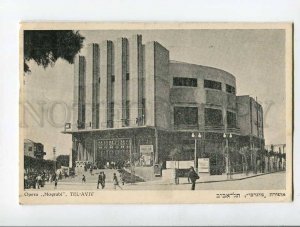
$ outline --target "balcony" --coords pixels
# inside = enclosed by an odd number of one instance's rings
[[[174,130],[197,130],[199,129],[198,125],[190,125],[184,124],[180,124],[178,125],[174,125]]]
[[[213,132],[224,133],[225,131],[225,127],[223,126],[205,126],[205,131],[208,132]],[[236,127],[228,127],[227,129],[227,133],[240,134],[240,129]]]
[[[75,124],[76,125],[69,123],[65,123],[64,131],[62,132],[66,133],[74,131],[83,131],[97,129],[119,128],[134,127],[138,127],[145,126],[145,117],[143,116],[138,118],[132,119],[126,119],[114,120],[110,120],[102,122],[100,122],[100,127],[98,128],[93,128],[91,122],[87,123]]]

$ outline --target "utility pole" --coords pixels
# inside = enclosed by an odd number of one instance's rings
[[[196,172],[198,173],[197,168],[197,140],[195,137],[195,142],[194,157],[194,167]]]
[[[262,161],[261,140],[260,132],[259,128],[260,130],[259,124],[260,126],[259,119],[259,105],[257,99],[257,95],[256,98],[256,106],[257,122],[257,136],[259,140],[259,145],[260,157],[261,161]],[[255,158],[255,173],[257,173],[257,162]],[[257,154],[256,155],[257,157]]]
[[[54,166],[54,171],[56,174],[56,147],[53,147],[53,152]]]
[[[135,183],[135,177],[134,166],[133,161],[134,161],[132,156],[133,154],[132,148],[133,148],[132,144],[132,140],[130,138],[129,142],[130,148],[130,158],[129,156],[130,160],[130,164],[131,180],[131,184],[134,183]]]
[[[202,138],[202,136],[200,132],[199,132],[197,136],[196,133],[192,133],[192,138],[196,139],[195,140],[194,156],[194,168],[197,173],[198,173],[197,158],[197,138],[200,139]]]
[[[232,178],[231,173],[230,162],[229,157],[230,159],[229,154],[228,136],[231,140],[232,137],[232,134],[231,133],[228,135],[225,133],[224,132],[223,137],[225,140],[225,162],[226,168],[225,166],[226,171],[227,179],[231,179]]]

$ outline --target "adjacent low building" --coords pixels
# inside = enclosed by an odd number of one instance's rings
[[[38,159],[43,159],[46,154],[44,151],[44,147],[42,143],[38,143],[33,141],[29,139],[25,139],[24,142],[24,155],[30,157]]]
[[[120,38],[115,41],[105,41],[99,44],[88,44],[86,56],[76,56],[74,67],[74,104],[73,121],[64,132],[72,134],[73,148],[72,156],[74,165],[81,169],[87,164],[94,164],[101,168],[108,163],[113,163],[117,165],[152,166],[159,163],[164,169],[167,160],[172,160],[171,151],[177,148],[181,151],[180,160],[193,160],[195,156],[195,149],[198,158],[209,158],[211,174],[221,173],[225,171],[225,151],[227,146],[231,164],[237,171],[245,160],[239,150],[244,147],[248,147],[253,151],[250,157],[253,169],[259,156],[256,151],[264,149],[263,116],[263,108],[257,101],[248,96],[237,96],[236,80],[233,75],[223,70],[211,67],[169,60],[169,50],[156,41],[143,44],[141,35],[135,35],[130,38]],[[197,142],[195,147],[195,138],[192,133],[197,136]]]
[[[284,170],[286,169],[286,144],[273,144],[269,145],[265,145],[265,150],[266,154],[265,159],[265,169],[270,172]]]

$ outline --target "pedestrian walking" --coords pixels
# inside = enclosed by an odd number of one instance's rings
[[[195,184],[197,179],[199,179],[199,178],[198,174],[197,174],[192,166],[191,165],[190,170],[188,176],[189,179],[192,184],[191,190],[195,190]]]
[[[97,189],[99,189],[99,183],[102,187],[103,183],[103,177],[102,172],[100,172],[98,178]],[[103,187],[102,188],[103,190]]]
[[[83,173],[82,179],[82,183],[86,183],[86,178],[84,174]]]
[[[42,183],[42,178],[40,174],[38,174],[38,177],[37,175],[36,180],[37,187],[39,190]]]
[[[263,157],[261,164],[261,172],[264,173],[265,171],[265,162]]]
[[[58,181],[58,177],[55,177],[54,184],[54,189],[57,189]]]
[[[101,183],[102,189],[104,189],[105,185],[106,176],[104,172],[102,172],[102,185]]]
[[[24,180],[24,188],[27,189],[28,187],[28,178],[26,174],[25,173]]]
[[[121,190],[122,188],[119,184],[118,179],[116,173],[114,173],[113,178],[114,189],[116,189],[118,186]]]
[[[123,186],[125,183],[125,176],[123,172],[121,172],[120,174],[120,178]]]
[[[51,174],[50,178],[50,182],[51,184],[54,180],[55,182],[56,174]]]

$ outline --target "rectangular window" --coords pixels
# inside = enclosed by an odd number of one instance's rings
[[[230,85],[226,84],[226,92],[233,94],[235,94],[236,93],[235,89],[236,88]]]
[[[208,126],[221,126],[223,125],[222,114],[222,110],[209,108],[205,108],[205,125]]]
[[[129,105],[130,107],[130,101],[126,101],[126,111],[125,109],[126,113],[126,119],[129,120],[130,118],[130,110]]]
[[[126,80],[129,80],[130,78],[130,77],[129,73],[126,73]]]
[[[99,109],[100,105],[98,102],[96,105],[95,118],[94,123],[95,121],[95,128],[99,128],[99,116],[100,110]]]
[[[227,126],[231,128],[236,128],[236,122],[237,124],[236,119],[236,114],[232,112],[227,111]]]
[[[112,102],[110,104],[111,114],[112,118],[114,115],[114,102]]]
[[[108,121],[108,126],[109,128],[113,128],[114,126],[113,127],[114,117],[114,102],[111,102],[110,104],[110,108],[111,120]]]
[[[173,86],[180,86],[193,87],[197,87],[197,79],[195,78],[186,78],[178,77],[174,77],[173,80]]]
[[[78,117],[77,124],[78,129],[84,129],[85,127],[85,104],[79,103]]]
[[[85,126],[85,85],[85,58],[82,56],[80,56],[79,59],[79,69],[78,86],[79,84],[78,91],[78,109],[77,124],[77,128],[79,129],[83,129]]]
[[[176,127],[183,128],[188,128],[191,126],[197,127],[198,125],[198,108],[196,107],[174,107],[174,124]]]
[[[208,88],[212,89],[221,90],[222,88],[221,82],[214,81],[210,80],[204,80],[204,88]]]
[[[111,75],[111,82],[115,82],[115,76],[113,75]]]
[[[142,100],[142,117],[141,115],[142,119],[142,123],[144,126],[145,122],[145,115],[146,101],[144,97]]]

